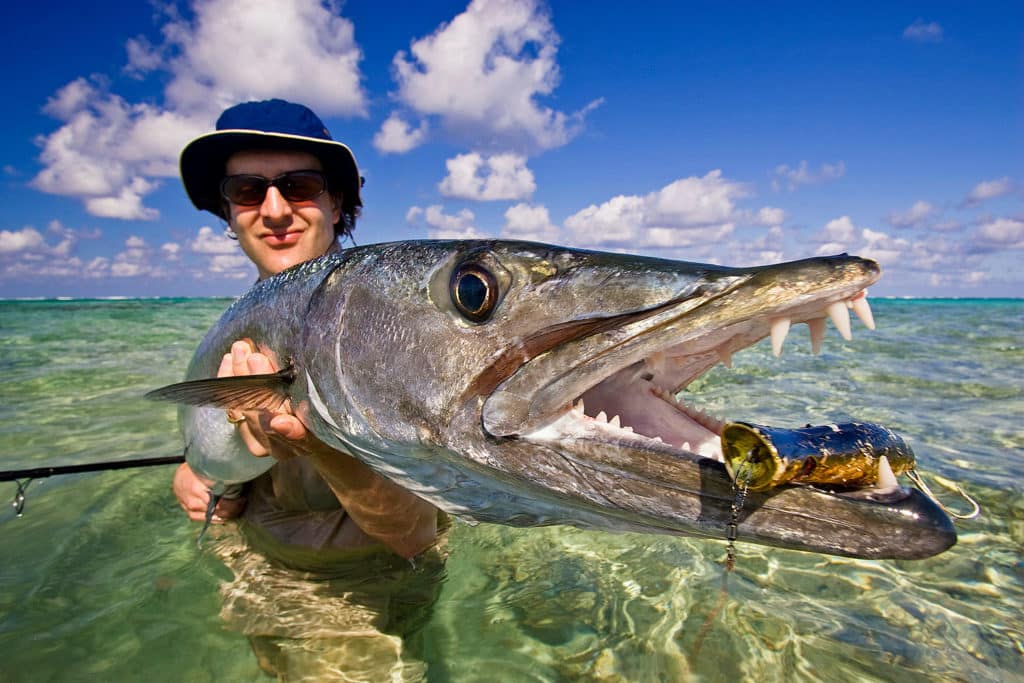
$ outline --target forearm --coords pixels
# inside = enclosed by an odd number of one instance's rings
[[[314,466],[330,487],[352,520],[367,534],[401,556],[410,558],[421,552],[434,542],[437,532],[437,508],[373,471],[367,466],[351,456],[337,451],[318,449],[308,454]]]

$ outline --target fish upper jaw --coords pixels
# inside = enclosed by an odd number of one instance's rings
[[[793,323],[807,323],[811,330],[812,348],[819,349],[824,320],[831,317],[844,339],[850,337],[849,305],[870,328],[874,323],[863,291],[881,275],[876,263],[855,257],[841,256],[749,269],[729,278],[720,278],[694,293],[649,309],[608,319],[594,331],[576,338],[563,339],[517,359],[518,363],[485,399],[482,412],[483,428],[493,436],[526,438],[537,431],[549,435],[555,427],[568,425],[578,401],[583,400],[582,416],[613,422],[650,438],[658,438],[686,452],[721,459],[720,450],[709,445],[720,430],[722,422],[678,402],[675,394],[718,363],[731,365],[732,354],[770,336],[777,356],[781,351],[784,337]]]

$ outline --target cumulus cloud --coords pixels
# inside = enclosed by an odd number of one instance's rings
[[[35,228],[28,227],[17,231],[0,230],[0,255],[9,255],[21,252],[38,251],[45,243],[43,237]]]
[[[174,77],[165,90],[168,100],[176,106],[190,110],[220,109],[238,100],[277,97],[303,102],[320,113],[363,115],[366,109],[366,99],[358,66],[363,54],[356,43],[352,22],[338,15],[336,3],[317,0],[293,0],[286,2],[271,0],[193,0],[193,17],[171,20],[163,29],[170,53],[169,68]]]
[[[751,222],[757,225],[768,226],[778,226],[784,222],[786,218],[786,212],[780,208],[767,206],[759,209],[752,219]]]
[[[723,250],[718,244],[714,250],[708,249],[704,258],[712,262],[723,263],[733,266],[753,266],[780,262],[786,260],[787,256],[783,248],[785,233],[782,227],[776,223],[758,237],[731,240]]]
[[[820,232],[812,240],[820,244],[815,255],[827,255],[850,250],[862,233],[862,229],[856,227],[849,216],[843,216],[828,222]]]
[[[749,194],[743,185],[723,178],[720,170],[714,170],[701,177],[693,176],[678,180],[645,196],[617,196],[599,205],[591,205],[566,219],[565,226],[569,239],[576,244],[590,246],[654,247],[669,248],[716,242],[731,234],[738,216],[734,201]]]
[[[1008,249],[1024,249],[1024,220],[1009,218],[997,218],[986,222],[978,227],[975,234],[974,247],[980,251],[990,251]]]
[[[379,131],[374,135],[373,142],[375,148],[384,153],[403,153],[407,152],[423,143],[427,137],[429,126],[425,120],[415,129],[397,113],[392,113],[385,121]]]
[[[504,238],[546,242],[554,242],[558,241],[560,231],[558,227],[551,222],[548,210],[545,206],[532,206],[521,202],[507,209],[504,215],[506,223],[501,233]]]
[[[965,206],[975,206],[985,201],[1009,194],[1014,189],[1012,181],[1007,177],[983,181],[977,184],[968,194],[963,203]]]
[[[481,201],[488,200],[514,200],[527,198],[537,189],[533,173],[526,167],[526,157],[510,153],[496,154],[486,158],[476,152],[460,155],[446,161],[447,175],[438,186],[441,193],[445,196]]]
[[[428,229],[428,236],[432,239],[475,239],[488,236],[474,226],[475,216],[473,212],[465,208],[454,214],[446,214],[441,205],[432,205],[425,208],[415,206],[410,208],[405,219],[411,224],[425,224]]]
[[[74,79],[51,97],[43,110],[62,123],[58,129],[37,139],[44,168],[35,178],[32,185],[45,192],[82,198],[88,212],[99,216],[128,219],[152,219],[156,213],[143,205],[145,195],[156,187],[152,179],[177,176],[177,157],[187,140],[211,129],[218,113],[227,105],[243,100],[282,97],[304,102],[322,114],[366,115],[366,101],[358,65],[362,57],[351,22],[337,15],[335,5],[317,0],[294,0],[285,4],[266,0],[193,0],[190,16],[169,15],[161,29],[165,43],[155,47],[138,38],[127,43],[128,71],[136,76],[151,74],[166,81],[163,103],[132,103],[110,91],[108,81],[99,77]]]
[[[473,0],[466,10],[428,36],[413,42],[408,52],[402,50],[392,59],[398,89],[394,96],[400,104],[422,116],[437,116],[444,128],[453,136],[522,151],[557,147],[565,144],[581,130],[586,114],[601,101],[594,101],[578,112],[567,114],[541,104],[539,98],[551,94],[560,80],[556,58],[559,39],[546,12],[536,0]]]
[[[158,185],[140,177],[134,177],[128,185],[122,188],[116,197],[96,197],[85,199],[86,210],[93,215],[103,217],[126,219],[153,220],[159,217],[159,211],[143,206],[142,198]]]
[[[824,163],[815,171],[810,169],[806,160],[801,160],[797,167],[793,168],[785,164],[778,165],[772,172],[772,186],[775,191],[780,191],[784,188],[792,192],[802,185],[820,184],[840,178],[845,174],[845,162],[840,160],[832,164]]]
[[[942,40],[943,36],[943,30],[940,24],[936,22],[925,22],[922,18],[918,18],[903,30],[903,38],[913,41],[920,42],[938,42]]]
[[[233,254],[239,252],[238,242],[229,238],[222,233],[216,232],[208,226],[203,226],[199,230],[195,238],[190,242],[189,247],[192,252],[202,254]]]
[[[165,243],[159,247],[165,259],[169,261],[177,261],[180,259],[181,251],[181,245],[176,243]]]
[[[926,201],[920,200],[912,205],[909,209],[901,212],[892,212],[887,217],[887,222],[894,227],[899,228],[907,228],[918,227],[930,218],[936,214],[936,208]]]

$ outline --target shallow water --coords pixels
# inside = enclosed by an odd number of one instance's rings
[[[924,561],[861,561],[740,544],[727,598],[694,657],[705,620],[719,598],[725,543],[692,539],[582,531],[569,528],[525,529],[455,524],[441,594],[414,644],[431,681],[843,681],[1024,680],[1024,496],[1024,301],[874,300],[878,331],[854,327],[854,342],[842,342],[831,329],[821,356],[811,356],[805,332],[794,328],[781,359],[773,359],[766,343],[735,356],[733,369],[716,368],[686,393],[711,412],[784,427],[856,419],[891,425],[913,445],[921,471],[964,486],[983,506],[982,518],[958,523],[959,543],[947,553]],[[187,523],[170,493],[171,467],[57,477],[31,483],[24,516],[0,510],[0,681],[77,681],[81,680],[218,681],[265,680],[246,639],[223,625],[219,587],[232,576],[210,551],[195,549],[196,526]],[[174,454],[179,451],[173,408],[140,400],[144,391],[178,380],[198,340],[227,304],[227,300],[0,301],[0,469]],[[950,506],[964,505],[932,476],[933,488]],[[0,491],[10,501],[16,489],[9,482]]]

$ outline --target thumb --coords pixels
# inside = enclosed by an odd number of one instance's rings
[[[273,416],[268,426],[277,434],[286,439],[293,441],[297,441],[303,439],[307,436],[307,430],[300,420],[296,416],[285,414]]]

